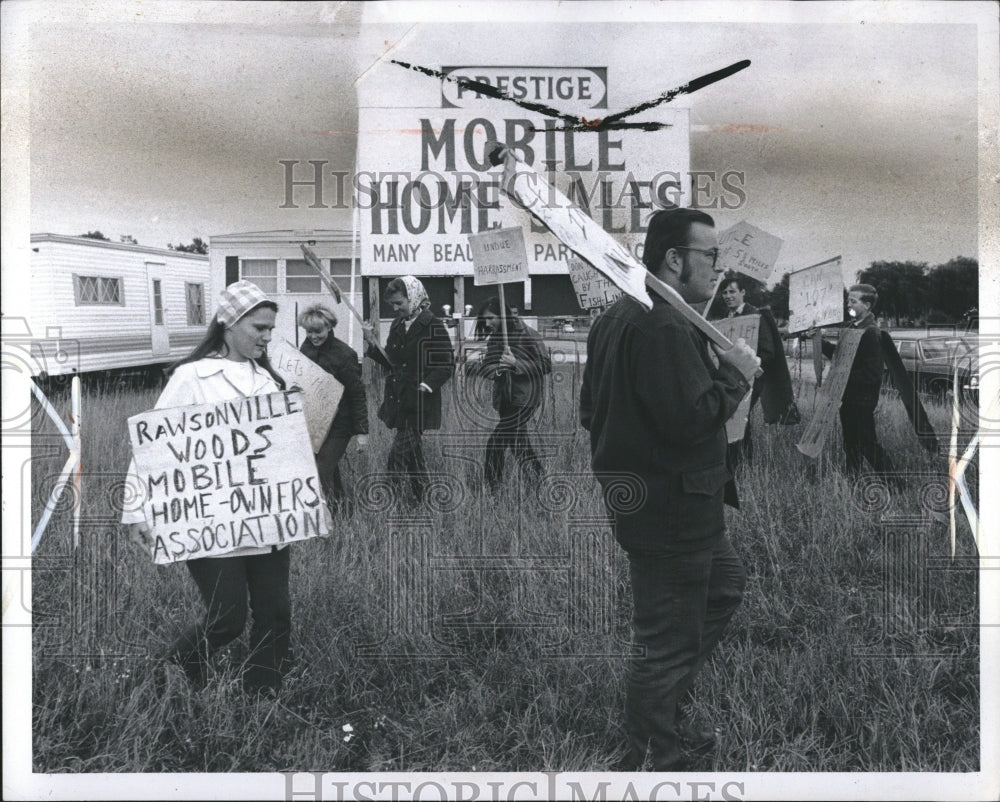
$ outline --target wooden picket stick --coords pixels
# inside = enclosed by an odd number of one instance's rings
[[[363,318],[349,301],[341,294],[340,290],[324,270],[317,256],[307,244],[299,243],[306,261],[311,266],[334,297],[336,302],[347,307],[363,328],[365,324]],[[384,349],[377,341],[373,344],[386,360],[390,361]]]
[[[500,315],[503,350],[506,355],[510,353],[508,338],[508,334],[506,316],[506,308],[504,290],[504,284],[500,283],[498,287],[500,310]]]

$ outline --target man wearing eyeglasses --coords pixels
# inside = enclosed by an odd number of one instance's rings
[[[617,539],[629,558],[633,600],[633,636],[637,656],[630,662],[626,699],[626,725],[630,750],[625,769],[681,770],[689,767],[696,754],[714,745],[714,730],[694,723],[686,702],[693,680],[719,640],[742,597],[746,573],[724,532],[724,502],[736,505],[736,490],[726,466],[726,422],[747,392],[760,360],[742,340],[725,352],[715,347],[673,307],[656,297],[649,312],[627,295],[602,314],[591,327],[580,402],[581,423],[590,433],[593,471],[605,489]],[[649,223],[642,257],[647,268],[679,293],[689,305],[709,300],[718,277],[718,243],[713,218],[695,209],[667,209],[655,213]],[[623,482],[633,485],[634,497],[620,504],[611,489]]]

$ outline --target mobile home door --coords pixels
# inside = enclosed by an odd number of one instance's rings
[[[149,302],[152,348],[152,354],[156,357],[169,355],[170,351],[169,334],[165,321],[165,317],[167,310],[164,305],[165,265],[147,262],[146,269],[149,294]]]

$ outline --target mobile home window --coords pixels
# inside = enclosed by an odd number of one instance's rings
[[[323,291],[321,279],[314,270],[305,260],[289,259],[286,262],[286,293],[319,293]]]
[[[333,280],[342,292],[351,292],[351,259],[330,259],[331,273]]]
[[[75,301],[77,305],[124,305],[122,286],[122,279],[114,277],[88,276],[73,274]]]
[[[240,262],[241,278],[256,284],[264,293],[277,294],[277,260],[271,259],[245,259]]]
[[[205,324],[204,302],[204,292],[203,285],[199,283],[185,283],[186,293],[187,325],[192,326],[199,326]]]

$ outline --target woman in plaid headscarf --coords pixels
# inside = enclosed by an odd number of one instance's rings
[[[204,683],[209,655],[243,634],[249,605],[252,616],[250,652],[242,680],[245,691],[276,693],[290,664],[291,608],[289,589],[289,546],[246,546],[221,554],[185,560],[207,609],[205,619],[182,634],[173,644],[168,657],[180,664],[192,682]],[[201,344],[172,368],[171,377],[155,405],[158,409],[219,401],[283,391],[285,382],[272,370],[265,351],[275,324],[277,305],[251,282],[242,281],[230,285],[222,293],[218,309]],[[151,553],[154,546],[151,529],[139,504],[125,510],[122,518],[132,540]],[[128,474],[135,474],[134,464]]]

